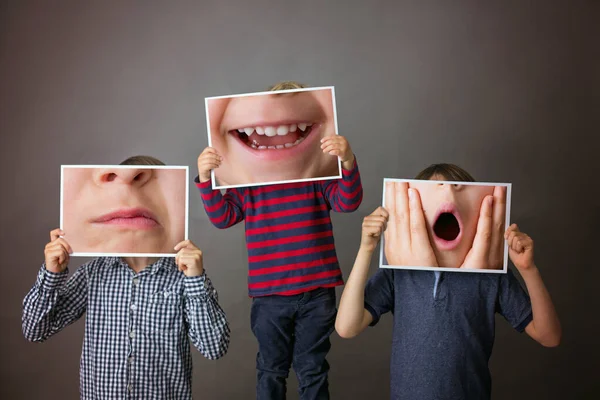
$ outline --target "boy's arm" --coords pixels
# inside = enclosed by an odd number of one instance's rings
[[[185,304],[184,309],[186,322],[188,326],[188,334],[194,346],[207,358],[213,360],[220,358],[226,354],[230,340],[230,328],[224,312],[218,303],[218,295],[207,275],[204,273],[199,276],[186,276],[184,282],[184,288]]]
[[[554,347],[559,345],[561,337],[561,326],[554,306],[549,293],[536,266],[529,270],[521,272],[529,294],[531,302],[533,316],[533,320],[526,326],[525,331],[532,338],[544,346],[549,347]]]
[[[78,268],[71,278],[67,280],[68,270],[59,273],[49,272],[44,264],[39,272],[36,282],[25,298],[23,304],[22,326],[23,334],[27,340],[35,342],[42,342],[65,327],[79,319],[85,313],[87,297],[86,265]]]
[[[200,182],[199,178],[195,177],[195,183],[200,192],[204,208],[211,222],[219,229],[224,229],[232,226],[238,223],[244,219],[243,204],[243,194],[237,189],[228,189],[224,196],[220,190],[213,190],[211,181]]]
[[[506,280],[507,284],[501,292],[500,305],[502,313],[520,331],[524,329],[529,336],[544,346],[549,347],[559,346],[562,332],[559,320],[550,296],[545,286],[538,269],[533,260],[533,240],[527,235],[519,231],[517,224],[512,224],[504,234],[508,244],[510,259],[519,271],[525,282],[529,295],[529,299],[510,270]],[[518,322],[520,318],[522,320],[520,324]]]
[[[332,209],[337,212],[352,212],[358,209],[362,201],[363,195],[363,190],[358,166],[355,157],[352,157],[351,164],[342,163],[342,179],[331,180],[325,181],[321,183],[322,191]]]
[[[335,325],[336,330],[341,337],[346,338],[354,337],[364,330],[367,326],[376,324],[380,316],[393,308],[393,287],[390,270],[380,270],[367,282],[367,277],[372,257],[378,242],[386,227],[388,216],[387,211],[380,206],[375,212],[365,218],[363,222],[361,245],[353,268],[345,286],[341,298]]]
[[[343,338],[351,338],[356,336],[368,327],[373,321],[373,317],[369,311],[365,308],[364,293],[373,250],[366,250],[361,247],[358,253],[353,267],[344,289],[341,297],[335,324],[335,328],[338,334]]]

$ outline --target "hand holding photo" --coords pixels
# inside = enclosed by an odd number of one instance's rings
[[[334,87],[304,88],[205,98],[209,146],[219,161],[211,173],[213,189],[234,187],[341,178],[341,162],[354,157],[346,141],[329,140],[338,136],[334,91]]]
[[[61,216],[60,225],[61,235],[69,244],[73,251],[72,256],[136,256],[159,257],[170,256],[175,257],[177,244],[187,239],[188,223],[188,167],[160,166],[126,166],[122,165],[76,166],[62,165],[61,170]]]
[[[506,272],[507,264],[507,245],[504,237],[509,218],[510,193],[511,185],[506,183],[488,183],[427,180],[384,179],[383,198],[383,207],[389,212],[389,221],[382,241],[380,259],[380,267],[385,268],[468,271],[473,272]]]

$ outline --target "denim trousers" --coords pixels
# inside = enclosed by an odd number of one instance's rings
[[[334,288],[320,288],[301,294],[289,296],[274,295],[253,298],[251,313],[251,328],[258,342],[259,349],[256,362],[257,368],[257,400],[278,400],[286,398],[286,381],[291,367],[293,367],[299,383],[299,392],[301,400],[329,399],[328,380],[329,365],[326,358],[331,346],[329,338],[334,329],[336,314],[336,296]]]

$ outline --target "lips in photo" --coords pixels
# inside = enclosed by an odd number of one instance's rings
[[[161,226],[158,221],[156,216],[150,211],[143,208],[138,207],[136,208],[124,208],[103,215],[92,220],[92,223],[102,225],[120,227],[118,228],[139,229],[153,229]]]
[[[462,237],[462,229],[463,225],[456,206],[451,203],[444,203],[438,208],[432,229],[435,242],[440,250],[452,250],[458,246]]]
[[[324,153],[321,148],[321,138],[337,135],[337,127],[333,86],[320,88],[308,88],[279,92],[275,91],[206,98],[207,121],[209,136],[209,143],[223,159],[221,164],[213,172],[213,185],[218,189],[239,186],[253,186],[274,183],[296,182],[306,180],[330,179],[341,176],[341,164],[337,157]]]

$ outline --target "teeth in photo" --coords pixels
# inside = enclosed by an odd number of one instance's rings
[[[276,148],[278,149],[282,149],[286,147],[283,145],[277,145]]]
[[[275,128],[273,127],[266,127],[264,128],[265,132],[265,135],[268,137],[273,137],[277,135],[277,132]]]
[[[291,124],[289,128],[289,132],[296,132],[297,128],[297,125],[295,124]]]
[[[264,135],[265,133],[264,129],[261,127],[256,127],[256,133],[260,135]]]
[[[285,148],[289,148],[294,146],[296,144],[292,143],[287,143],[283,146],[285,146]]]
[[[266,148],[271,149],[276,149],[276,147],[274,146],[269,146]]]
[[[254,128],[250,128],[252,127],[248,128],[244,128],[244,130],[245,134],[249,136],[254,132]]]
[[[288,134],[289,130],[289,127],[285,125],[284,125],[277,127],[277,135],[283,136]]]
[[[267,149],[267,146],[259,146],[258,149],[262,150]]]
[[[305,123],[300,123],[299,125],[298,123],[298,128],[302,131],[304,132],[306,130],[307,124]]]

